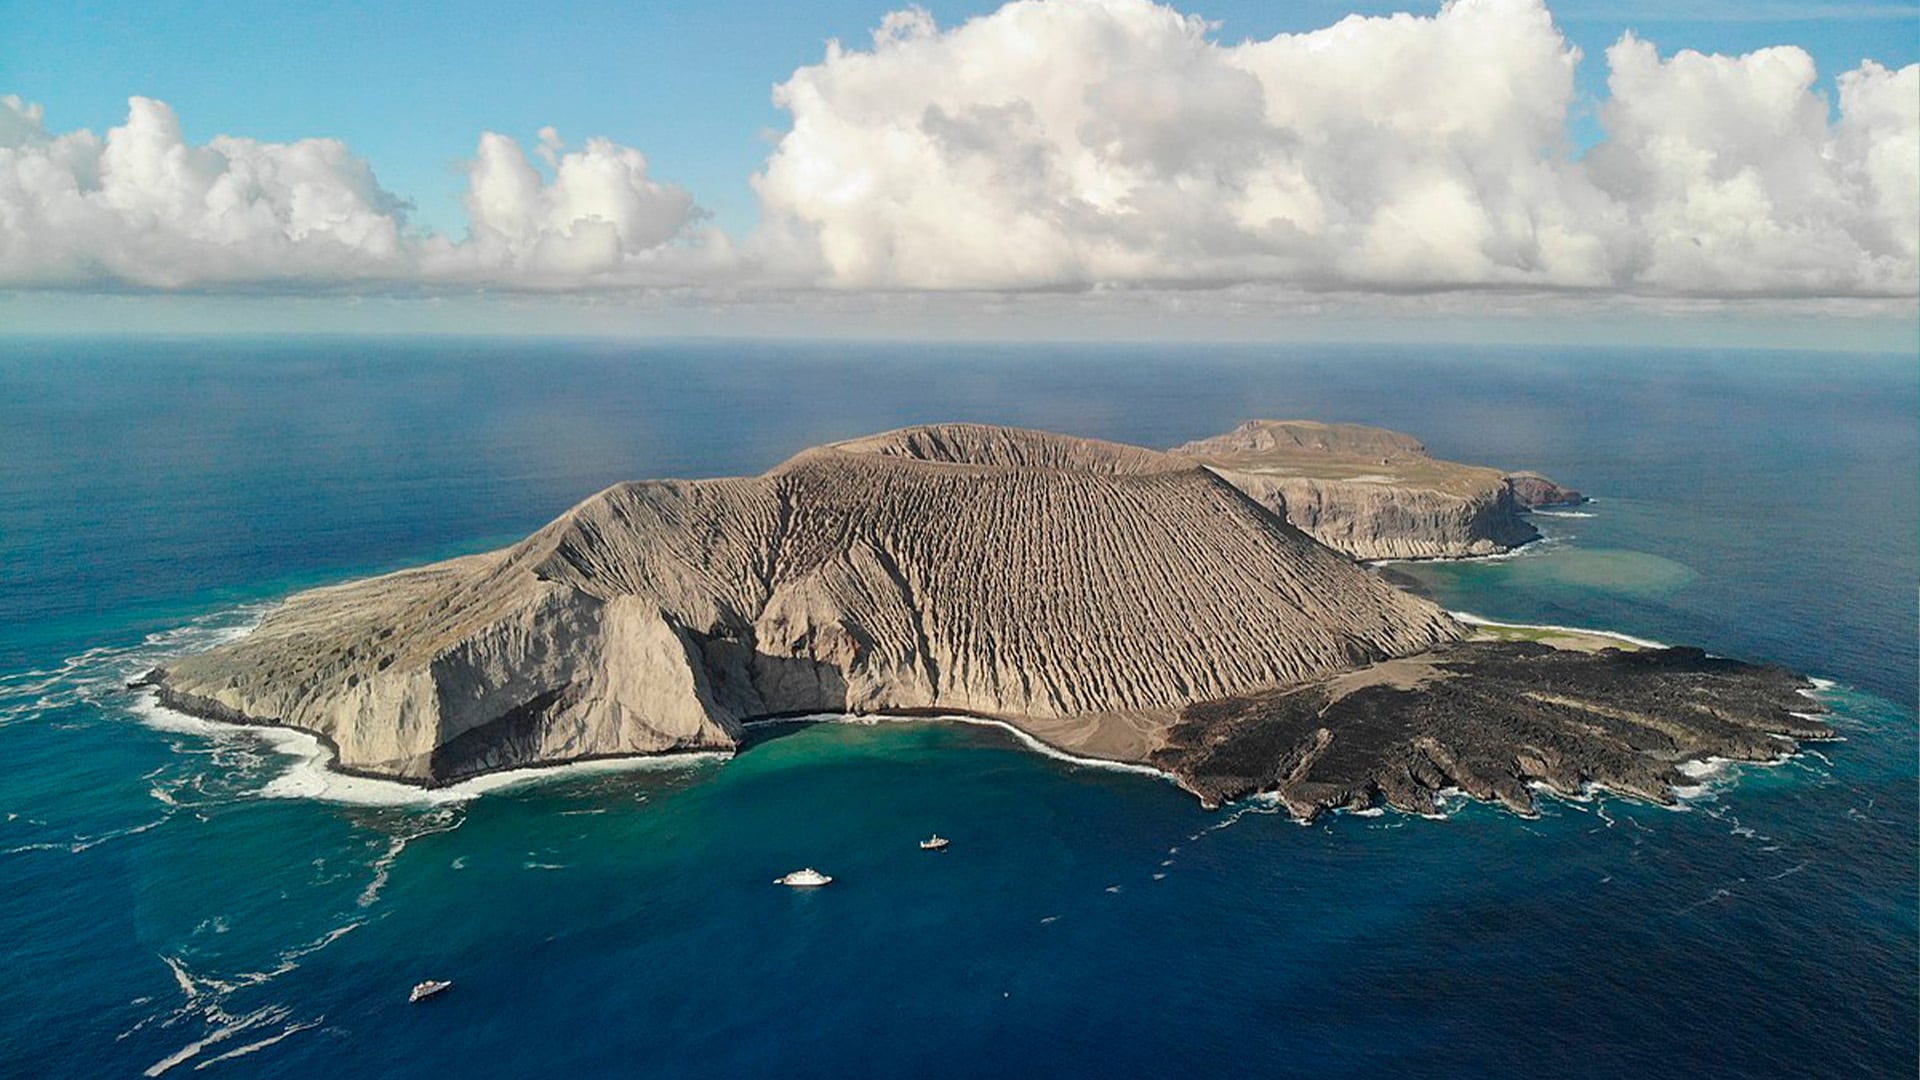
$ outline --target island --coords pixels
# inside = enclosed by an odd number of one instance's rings
[[[1379,803],[1424,812],[1449,788],[1527,811],[1535,785],[1572,794],[1594,784],[1653,800],[1670,801],[1684,761],[1779,759],[1803,739],[1829,737],[1799,675],[1682,649],[1625,649],[1492,635],[1403,590],[1292,522],[1290,490],[1264,437],[1300,427],[1267,424],[1171,452],[995,425],[945,424],[908,428],[806,450],[759,477],[624,483],[595,494],[510,548],[290,596],[241,639],[149,672],[141,681],[168,707],[217,721],[297,727],[327,742],[339,769],[435,787],[496,770],[610,757],[742,748],[754,718],[853,713],[992,718],[1072,755],[1155,766],[1209,804],[1268,792],[1300,817]],[[1421,482],[1459,466],[1433,462],[1401,435],[1380,445],[1381,469]],[[1392,492],[1397,485],[1347,476],[1346,481]]]
[[[1532,509],[1580,504],[1587,497],[1533,472],[1508,472],[1433,458],[1422,443],[1406,434],[1375,427],[1300,420],[1252,420],[1222,435],[1183,444],[1170,452],[1202,462],[1258,502],[1324,544],[1362,560],[1454,558],[1499,554],[1540,538],[1525,514]]]

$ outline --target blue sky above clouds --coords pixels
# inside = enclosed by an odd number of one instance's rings
[[[882,3],[715,3],[465,4],[454,14],[412,5],[18,5],[0,42],[0,93],[18,97],[12,122],[0,116],[0,209],[0,287],[14,286],[7,308],[56,325],[78,296],[139,294],[147,312],[165,297],[268,292],[258,304],[428,297],[457,307],[503,291],[555,323],[627,309],[632,327],[698,325],[694,312],[740,308],[821,325],[867,298],[913,294],[928,311],[975,322],[1013,305],[1064,327],[1098,315],[1098,294],[1120,291],[1204,318],[1296,318],[1336,296],[1347,318],[1444,308],[1458,319],[1508,318],[1518,289],[1563,305],[1621,305],[1662,317],[1771,299],[1814,318],[1836,305],[1883,328],[1910,324],[1914,275],[1914,92],[1920,4],[1464,0],[1445,14],[1435,4],[1071,1],[1016,5],[931,3],[913,17]],[[73,199],[35,185],[47,169],[70,171]]]

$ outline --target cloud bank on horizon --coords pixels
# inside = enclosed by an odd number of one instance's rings
[[[1225,46],[1202,19],[1146,0],[1022,0],[948,30],[917,9],[888,16],[866,49],[831,45],[823,62],[796,71],[774,93],[793,121],[753,180],[763,215],[757,232],[737,239],[705,224],[692,192],[655,180],[641,151],[597,138],[571,149],[548,127],[529,152],[508,136],[484,132],[467,167],[464,238],[411,229],[406,201],[378,184],[371,165],[333,138],[271,143],[227,135],[190,145],[166,103],[133,97],[126,123],[107,132],[49,132],[36,105],[0,98],[0,286],[73,290],[429,292],[482,288],[557,291],[627,288],[980,291],[1254,284],[1361,291],[1520,289],[1683,297],[1913,297],[1920,289],[1920,64],[1893,71],[1868,61],[1838,77],[1837,103],[1816,92],[1812,58],[1792,45],[1737,56],[1669,55],[1629,34],[1607,50],[1608,95],[1598,108],[1603,139],[1576,159],[1569,134],[1580,53],[1561,36],[1542,0],[1453,0],[1433,16],[1349,17],[1323,30]]]

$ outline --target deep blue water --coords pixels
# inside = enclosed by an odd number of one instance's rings
[[[1920,1015],[1915,599],[1920,593],[1920,388],[1913,358],[1688,352],[411,343],[317,341],[0,343],[0,1075],[490,1076],[550,1075],[959,1075],[1913,1076]],[[1305,829],[1252,804],[1209,814],[1165,782],[1041,758],[992,729],[931,724],[827,725],[786,731],[730,761],[552,778],[451,805],[369,806],[262,795],[296,763],[250,735],[155,730],[116,687],[131,672],[243,625],[256,606],[300,587],[500,544],[621,478],[754,473],[813,443],[918,421],[961,419],[1023,424],[1164,447],[1254,415],[1365,421],[1413,431],[1443,456],[1543,471],[1598,497],[1583,517],[1541,517],[1550,540],[1517,559],[1415,568],[1447,606],[1502,618],[1606,627],[1792,665],[1840,684],[1825,695],[1847,738],[1785,766],[1721,776],[1682,812],[1612,800],[1547,804],[1532,822],[1464,804],[1447,820],[1343,816]],[[810,862],[841,879],[818,894],[771,888],[770,877]],[[431,1006],[405,1007],[405,987],[431,974],[457,983]],[[936,828],[956,843],[926,856],[912,842]]]

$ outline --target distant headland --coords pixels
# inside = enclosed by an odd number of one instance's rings
[[[1459,556],[1497,552],[1536,538],[1525,509],[1582,498],[1542,477],[1437,461],[1408,436],[1369,428],[1261,420],[1170,452],[1005,427],[953,423],[909,428],[806,450],[760,477],[623,483],[591,497],[508,549],[290,596],[244,638],[152,671],[141,680],[165,706],[214,720],[301,728],[327,741],[341,770],[437,787],[490,771],[617,756],[740,748],[750,719],[831,712],[987,717],[1073,754],[1158,767],[1209,804],[1269,792],[1298,816],[1380,803],[1422,813],[1448,788],[1528,811],[1534,785],[1571,793],[1591,784],[1667,802],[1687,760],[1777,760],[1799,739],[1830,737],[1799,676],[1682,649],[1597,647],[1594,641],[1488,631],[1394,587],[1356,559]]]
[[[1538,539],[1540,534],[1526,518],[1526,510],[1583,503],[1587,497],[1532,472],[1510,472],[1434,459],[1412,436],[1374,427],[1301,421],[1253,420],[1221,435],[1185,444],[1171,452],[1201,461],[1248,495],[1322,543],[1362,560],[1476,557],[1500,553]]]

